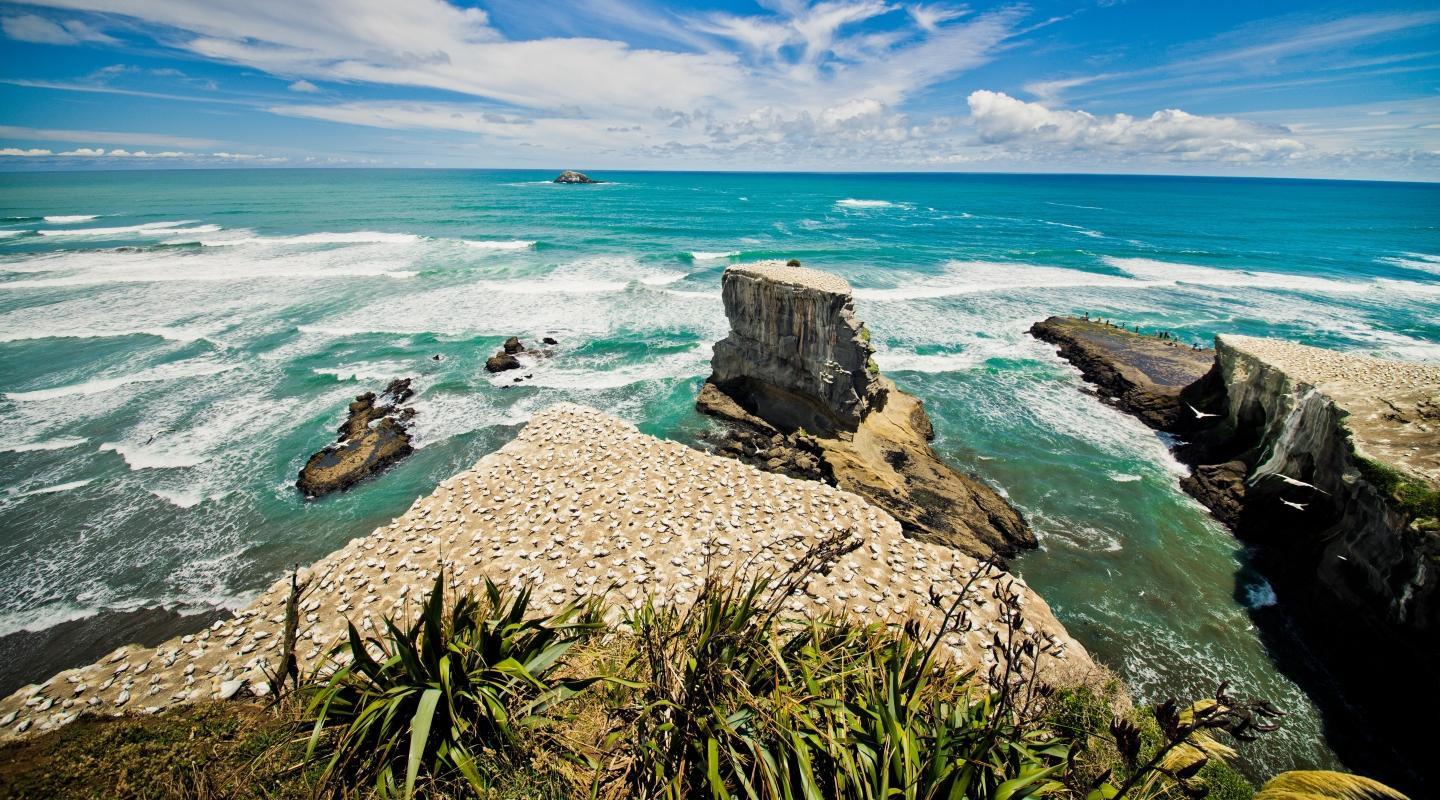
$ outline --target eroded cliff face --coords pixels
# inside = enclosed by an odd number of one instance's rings
[[[788,430],[803,428],[811,432],[854,431],[869,410],[881,401],[878,374],[870,359],[873,354],[863,324],[855,317],[849,285],[837,276],[813,270],[775,265],[744,265],[727,268],[723,278],[723,302],[731,327],[729,335],[714,346],[712,382],[772,423]]]
[[[1214,462],[1243,463],[1244,483],[1208,489],[1192,479],[1186,486],[1207,504],[1235,508],[1232,521],[1243,537],[1291,555],[1293,570],[1311,575],[1318,599],[1354,609],[1383,622],[1433,638],[1440,630],[1440,535],[1434,521],[1405,506],[1377,476],[1377,454],[1367,450],[1362,409],[1346,401],[1343,389],[1310,383],[1250,339],[1221,336],[1216,341],[1216,369],[1226,395],[1225,416],[1216,426],[1198,437],[1196,453]],[[1423,485],[1425,476],[1411,476]]]
[[[974,476],[961,474],[942,462],[929,445],[934,430],[921,401],[901,392],[874,367],[865,326],[855,317],[849,286],[839,277],[813,270],[765,264],[733,266],[724,274],[724,297],[731,333],[714,347],[713,373],[697,400],[697,409],[729,423],[717,451],[772,472],[826,482],[860,495],[898,519],[908,535],[983,558],[1008,557],[1037,543],[1021,515],[996,491]]]

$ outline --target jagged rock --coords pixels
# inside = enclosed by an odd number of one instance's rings
[[[941,461],[928,444],[934,430],[921,402],[899,390],[878,373],[864,326],[854,315],[850,288],[840,277],[807,269],[766,264],[730,266],[723,276],[723,299],[732,330],[715,348],[711,376],[697,398],[697,410],[729,422],[728,439],[721,452],[773,472],[825,481],[861,495],[896,518],[909,536],[955,548],[978,557],[1007,557],[1035,544],[1035,537],[1018,513],[991,488],[973,476],[959,474]]]
[[[521,365],[514,355],[500,351],[486,360],[485,368],[488,372],[495,373],[520,368]]]
[[[558,341],[555,338],[548,336],[542,338],[542,343],[548,346],[553,346],[558,345]]]
[[[1229,525],[1237,525],[1241,519],[1245,498],[1245,480],[1248,470],[1245,462],[1236,460],[1218,464],[1197,466],[1192,473],[1181,480],[1182,488],[1206,506],[1217,519]]]
[[[558,177],[554,179],[553,183],[566,184],[591,184],[602,182],[593,179],[581,172],[570,170],[564,170]]]
[[[379,396],[372,392],[360,395],[349,405],[347,421],[338,429],[338,441],[312,455],[299,474],[296,486],[308,497],[317,497],[346,488],[413,452],[408,426],[416,411],[402,404],[413,396],[410,378],[393,380]]]
[[[521,352],[525,349],[523,345],[517,337],[511,336],[503,343],[502,348],[504,353],[513,355]]]

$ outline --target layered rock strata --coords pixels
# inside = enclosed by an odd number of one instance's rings
[[[982,572],[965,601],[973,623],[968,631],[948,635],[944,646],[959,663],[983,670],[996,659],[991,650],[1002,607],[988,597],[996,584],[1014,582],[1028,626],[1057,649],[1039,664],[1048,681],[1061,685],[1086,677],[1096,666],[1023,581],[959,552],[906,538],[897,520],[855,495],[812,481],[798,481],[642,434],[635,427],[593,409],[561,404],[537,415],[513,441],[443,483],[397,519],[301,571],[308,588],[302,598],[296,655],[303,673],[318,667],[353,622],[366,635],[380,631],[385,617],[413,614],[441,568],[457,586],[480,586],[484,576],[509,587],[533,586],[536,612],[552,611],[570,602],[603,593],[616,608],[652,597],[664,604],[686,604],[695,598],[707,571],[735,578],[782,571],[816,542],[843,532],[861,543],[827,574],[815,574],[787,608],[798,615],[844,612],[865,620],[939,622],[932,598],[955,600],[966,577]],[[153,647],[122,647],[89,666],[65,671],[0,700],[0,740],[64,725],[83,713],[107,715],[155,711],[186,702],[268,693],[264,671],[278,662],[290,581],[283,577],[233,618]]]
[[[1051,320],[1038,324],[1032,333],[1056,344],[1098,390],[1155,427],[1180,437],[1174,453],[1193,468],[1180,484],[1249,544],[1249,562],[1273,585],[1281,603],[1253,611],[1259,630],[1281,669],[1304,686],[1325,715],[1328,741],[1349,765],[1425,796],[1438,788],[1422,766],[1432,753],[1408,732],[1414,721],[1440,715],[1440,697],[1428,689],[1440,660],[1440,365],[1386,361],[1277,340],[1218,335],[1209,368],[1191,384],[1176,389],[1179,380],[1144,381],[1135,376],[1151,374],[1137,354],[1133,335],[1076,320]],[[1179,412],[1146,413],[1167,406]]]
[[[360,395],[349,405],[347,420],[338,430],[338,441],[312,455],[299,473],[296,487],[308,497],[316,497],[347,488],[413,452],[408,424],[417,412],[405,404],[412,396],[411,379],[393,380],[378,396],[373,391]]]
[[[731,266],[723,273],[723,300],[732,330],[715,348],[711,374],[697,399],[698,410],[726,421],[729,427],[720,451],[774,472],[825,481],[865,497],[900,521],[907,534],[979,557],[1009,557],[1036,542],[1022,517],[996,491],[975,477],[958,473],[943,462],[929,445],[934,430],[921,401],[900,391],[878,372],[865,325],[855,316],[850,288],[843,278],[815,270],[769,263]]]

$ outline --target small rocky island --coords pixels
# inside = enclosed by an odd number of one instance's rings
[[[408,424],[416,413],[415,408],[403,405],[414,395],[409,378],[392,380],[378,396],[372,391],[356,397],[349,407],[347,420],[338,430],[338,441],[313,454],[299,473],[296,487],[309,499],[345,489],[413,452]]]
[[[728,428],[719,452],[774,472],[820,480],[861,495],[896,518],[909,536],[951,547],[977,557],[1009,557],[1037,542],[1020,514],[990,486],[945,464],[929,446],[934,431],[921,401],[903,392],[881,375],[874,361],[869,332],[854,313],[850,286],[837,275],[776,262],[730,266],[723,275],[723,302],[730,325],[729,335],[715,345],[711,375],[700,392],[696,408],[725,422]]]
[[[581,172],[570,170],[565,170],[553,180],[553,183],[562,184],[595,184],[603,182],[591,178],[587,175]]]

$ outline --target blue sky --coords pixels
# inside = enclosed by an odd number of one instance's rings
[[[391,166],[692,169],[947,170],[1126,172],[1440,180],[1440,7],[1433,3],[1317,3],[1154,0],[956,4],[875,0],[654,3],[643,0],[499,0],[470,3],[421,0],[57,0],[0,7],[0,169],[233,166]]]

